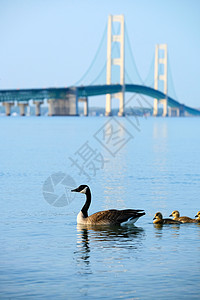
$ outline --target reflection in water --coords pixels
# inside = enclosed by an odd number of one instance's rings
[[[165,208],[166,206],[166,200],[168,197],[169,192],[167,184],[168,180],[168,169],[169,167],[167,159],[168,155],[167,156],[169,149],[168,132],[168,128],[167,124],[164,120],[163,122],[155,122],[153,128],[152,136],[153,142],[153,154],[154,154],[152,162],[154,171],[155,171],[154,182],[154,186],[153,191],[154,195],[154,199],[156,199],[154,202],[154,206],[156,207]],[[157,174],[161,174],[161,176],[157,176]]]
[[[126,128],[126,121],[124,125],[124,120],[120,119],[114,119],[112,118],[105,124],[104,129],[104,138],[102,135],[102,141],[104,141],[106,146],[101,149],[102,156],[110,163],[106,163],[104,167],[103,177],[102,184],[102,188],[104,192],[104,201],[103,205],[104,210],[112,208],[121,209],[126,207],[125,198],[126,191],[126,187],[124,184],[126,173],[123,171],[126,170],[127,162],[127,150],[126,146],[129,141],[132,137],[129,132]]]
[[[80,268],[81,266],[84,268],[84,273],[92,273],[90,269],[90,250],[88,234],[88,230],[85,228],[81,228],[79,229],[77,224],[77,250],[74,254],[78,254],[76,261]],[[83,266],[82,265],[82,263],[84,263]]]
[[[197,227],[199,230],[198,231],[198,235],[200,239],[200,223],[200,222],[199,222],[194,225],[199,226]]]
[[[112,242],[111,247],[114,247],[113,242],[117,242],[118,244],[126,242],[127,243],[123,246],[127,248],[132,248],[132,247],[136,248],[138,247],[138,243],[140,244],[142,239],[138,239],[144,232],[143,228],[141,228],[129,225],[125,226],[111,226],[83,225],[77,225],[77,229],[79,233],[78,236],[79,239],[78,244],[81,243],[80,238],[81,236],[82,243],[84,242],[85,244],[85,237],[87,236],[87,243],[89,243],[89,240],[97,242],[108,242],[109,246],[111,241]],[[136,240],[134,239],[137,238]],[[87,234],[86,233],[87,230]]]
[[[143,247],[143,238],[145,234],[143,228],[133,226],[108,226],[86,225],[77,225],[77,244],[76,259],[80,272],[91,274],[90,257],[92,251],[96,251],[99,249],[110,249],[113,251],[118,251],[119,249],[130,250],[130,249],[137,250]],[[132,253],[128,251],[128,255],[132,255]]]
[[[163,228],[166,229],[166,227],[174,230],[171,231],[173,237],[177,237],[179,236],[180,224],[153,224],[155,229],[155,237],[160,238],[162,237],[163,232]]]
[[[155,122],[153,128],[153,137],[154,139],[158,139],[162,138],[166,140],[168,137],[168,127],[167,123],[163,121],[162,123],[158,122]]]

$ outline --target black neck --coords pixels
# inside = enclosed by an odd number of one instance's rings
[[[86,217],[87,219],[88,215],[88,211],[91,201],[91,193],[89,188],[87,188],[86,195],[86,201],[82,209],[81,210],[85,218]]]

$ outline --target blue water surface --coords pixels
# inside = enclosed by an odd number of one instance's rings
[[[200,118],[144,118],[50,117],[0,117],[0,223],[1,228],[0,243],[0,299],[176,299],[199,299],[200,291],[200,224],[185,224],[156,227],[151,223],[155,213],[160,210],[165,218],[176,208],[183,215],[187,215],[193,218],[200,209],[200,137],[199,132]],[[110,208],[142,208],[147,214],[136,222],[135,226],[125,226],[110,228],[81,227],[76,225],[76,216],[84,203],[84,195],[78,193],[73,199],[69,190],[81,184],[88,184],[92,191],[92,202],[89,213]],[[56,183],[49,192],[50,196],[44,196],[44,190],[52,188],[49,180],[62,173],[71,179],[64,186]],[[66,195],[62,207],[56,207],[57,200],[62,193]],[[55,195],[54,205],[50,205],[47,200]]]

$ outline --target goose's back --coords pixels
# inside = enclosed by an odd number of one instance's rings
[[[198,221],[196,219],[192,219],[192,218],[185,216],[183,216],[176,219],[182,223],[195,223]]]
[[[182,223],[178,220],[175,220],[167,218],[163,219],[163,224],[180,224]]]
[[[108,210],[97,212],[91,215],[87,218],[87,224],[106,225],[118,225],[131,219],[137,219],[143,215],[145,215],[145,212],[142,210],[135,210],[131,209],[121,210],[111,209],[109,210]]]
[[[169,218],[165,218],[163,219],[157,219],[152,223],[157,224],[181,224],[181,222],[179,221],[174,220]]]

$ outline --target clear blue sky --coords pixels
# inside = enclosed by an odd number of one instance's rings
[[[200,107],[200,97],[199,93],[200,75],[200,0],[168,0],[164,1],[156,0],[81,0],[0,0],[0,36],[1,40],[0,55],[0,89],[63,86],[68,86],[79,80],[90,64],[94,56],[106,25],[109,14],[124,14],[131,44],[136,63],[142,77],[146,77],[154,52],[156,43],[168,43],[170,62],[176,93],[180,102],[196,107]]]

